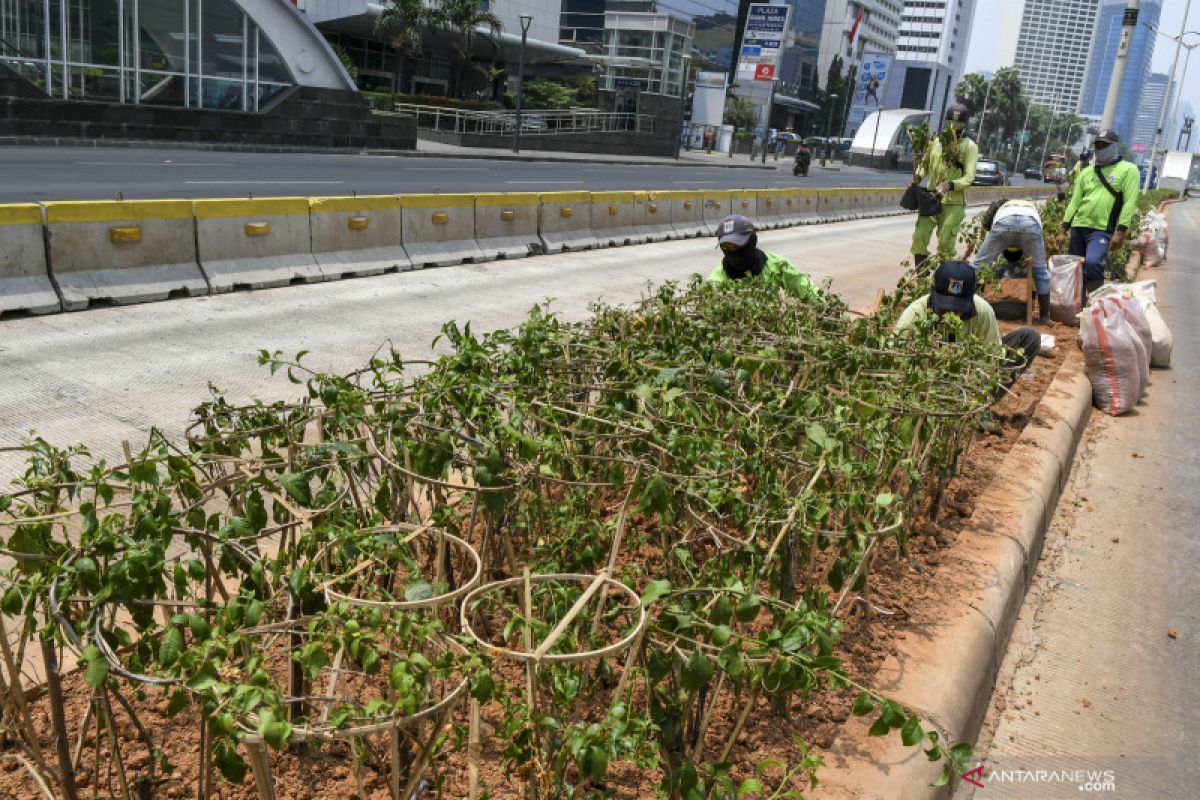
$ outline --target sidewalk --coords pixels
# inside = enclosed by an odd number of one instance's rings
[[[1005,656],[992,709],[976,749],[987,769],[981,789],[964,782],[956,795],[977,800],[1049,800],[1086,795],[1153,800],[1197,797],[1200,768],[1195,761],[1193,742],[1200,729],[1200,589],[1195,577],[1200,549],[1200,436],[1194,423],[1195,398],[1200,390],[1200,325],[1194,313],[1200,302],[1200,283],[1188,257],[1200,248],[1200,201],[1170,206],[1171,244],[1168,261],[1161,268],[1146,270],[1139,277],[1158,281],[1159,306],[1176,340],[1172,369],[1153,371],[1148,397],[1132,414],[1115,419],[1094,411],[1070,481],[1047,534],[1044,552]]]

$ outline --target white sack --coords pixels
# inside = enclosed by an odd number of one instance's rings
[[[1076,325],[1081,306],[1081,299],[1083,284],[1083,258],[1078,256],[1056,255],[1051,257],[1048,267],[1050,278],[1050,307],[1049,314],[1052,319],[1063,324]]]
[[[1173,335],[1157,307],[1156,294],[1156,283],[1153,279],[1123,284],[1106,284],[1093,294],[1093,298],[1119,296],[1136,298],[1141,304],[1143,312],[1149,324],[1152,344],[1150,352],[1150,362],[1152,367],[1161,368],[1169,368],[1173,349]]]
[[[1085,369],[1093,390],[1093,404],[1102,411],[1113,416],[1123,415],[1135,407],[1141,395],[1141,376],[1138,354],[1141,343],[1133,329],[1126,321],[1124,315],[1108,308],[1103,303],[1090,306],[1080,314],[1081,344],[1085,357]]]

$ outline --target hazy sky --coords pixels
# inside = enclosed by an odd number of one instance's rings
[[[968,72],[979,70],[995,70],[999,65],[995,64],[996,52],[995,42],[996,32],[1001,29],[1002,9],[1010,0],[978,0],[967,58],[966,68]],[[1180,32],[1185,8],[1189,2],[1193,2],[1187,25],[1188,31],[1200,31],[1200,3],[1193,0],[1164,0],[1159,28],[1172,36]],[[1190,102],[1194,109],[1200,110],[1200,48],[1195,48],[1182,95],[1183,102]],[[1166,37],[1158,36],[1156,42],[1152,69],[1156,72],[1169,73],[1176,45]],[[1178,82],[1182,77],[1184,62],[1188,51],[1182,50],[1176,76]],[[1191,36],[1184,40],[1188,43],[1200,42],[1200,36]]]

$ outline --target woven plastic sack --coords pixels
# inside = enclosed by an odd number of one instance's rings
[[[1135,407],[1141,395],[1141,377],[1137,350],[1142,346],[1137,336],[1122,314],[1109,309],[1104,302],[1090,306],[1080,314],[1081,344],[1085,358],[1085,370],[1093,390],[1093,404],[1104,413],[1116,416],[1126,413]]]
[[[1150,355],[1152,351],[1152,338],[1149,323],[1145,315],[1140,302],[1136,298],[1120,295],[1100,299],[1099,303],[1109,304],[1109,310],[1122,314],[1136,335],[1139,372],[1141,379],[1141,397],[1146,395],[1150,381]]]
[[[1173,335],[1157,307],[1156,292],[1156,282],[1152,280],[1123,284],[1106,284],[1095,292],[1093,297],[1121,296],[1135,298],[1139,301],[1149,326],[1151,338],[1150,365],[1156,368],[1166,368],[1170,366],[1173,347]]]
[[[1076,325],[1078,315],[1081,309],[1081,299],[1083,284],[1083,258],[1078,256],[1056,255],[1051,257],[1048,268],[1050,276],[1050,307],[1049,314],[1052,319],[1063,324]]]

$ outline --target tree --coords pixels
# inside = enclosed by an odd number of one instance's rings
[[[374,34],[387,42],[397,53],[397,63],[393,78],[392,93],[404,91],[403,76],[410,60],[423,52],[423,38],[425,33],[435,22],[431,9],[424,5],[423,0],[385,0],[384,9],[375,23]]]
[[[455,97],[462,97],[463,72],[472,59],[472,49],[480,27],[487,28],[494,38],[501,32],[501,22],[498,16],[492,12],[483,10],[479,0],[442,0],[433,13],[441,27],[457,32],[453,81],[453,93]]]
[[[965,76],[955,89],[955,98],[957,102],[967,107],[972,116],[981,113],[987,92],[988,81],[980,73],[973,73]]]
[[[740,130],[755,128],[757,121],[756,107],[750,100],[730,94],[727,99],[724,111],[723,120],[724,124],[731,125]]]
[[[826,136],[832,135],[833,126],[844,117],[841,111],[843,104],[842,99],[844,95],[843,61],[840,55],[835,55],[830,65],[827,75],[824,89],[818,92],[821,106],[820,117],[823,122]]]

